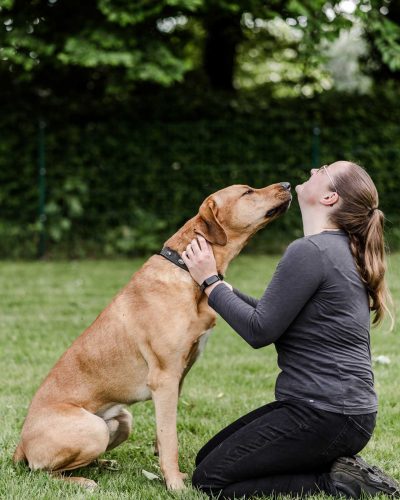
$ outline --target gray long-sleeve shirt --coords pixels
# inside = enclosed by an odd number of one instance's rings
[[[278,265],[271,281],[260,300],[249,297],[236,290],[232,291],[225,285],[216,286],[209,296],[209,305],[225,319],[236,332],[255,349],[274,343],[278,354],[278,364],[281,371],[276,382],[275,393],[277,400],[296,399],[324,410],[346,414],[362,414],[377,411],[377,398],[374,390],[370,346],[370,315],[367,291],[356,268],[349,246],[347,234],[343,231],[325,231],[318,234],[299,239],[290,244]]]

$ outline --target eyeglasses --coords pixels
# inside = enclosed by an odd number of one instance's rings
[[[337,189],[333,180],[327,169],[327,165],[323,165],[318,169],[316,173],[320,173],[321,171],[325,171],[333,187],[335,192],[337,193]]]

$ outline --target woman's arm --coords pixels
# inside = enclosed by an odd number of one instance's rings
[[[233,291],[237,297],[238,297],[249,305],[255,308],[258,305],[259,299],[257,299],[253,297],[243,293],[237,289],[233,287]]]
[[[218,273],[211,245],[205,240],[205,238],[199,235],[197,239],[193,240],[187,247],[186,251],[182,252],[182,257],[194,280],[200,285],[202,284],[204,280],[213,275],[217,275]],[[253,307],[257,306],[258,301],[259,300],[242,293],[238,290],[233,288],[229,283],[222,281],[225,285],[246,303]],[[208,287],[204,292],[208,295],[221,282],[217,282],[217,283]]]
[[[247,304],[253,307],[253,308],[257,307],[259,300],[253,297],[247,295],[241,292],[225,281],[221,282],[226,285],[234,294]],[[205,291],[205,293],[209,296],[211,292],[219,284],[218,282],[213,285],[209,286]]]
[[[306,239],[299,239],[290,245],[281,260],[268,287],[255,307],[248,304],[221,282],[215,284],[207,288],[205,292],[209,297],[209,305],[214,308],[243,339],[256,349],[275,342],[285,331],[317,289],[323,278],[323,272],[321,258],[318,248],[310,241]],[[211,260],[204,256],[198,259],[202,252],[200,247],[188,260],[190,261],[189,270],[195,269],[195,275],[201,278],[202,259]],[[211,268],[207,268],[208,273]]]

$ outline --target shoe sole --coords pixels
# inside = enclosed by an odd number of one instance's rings
[[[361,457],[357,456],[353,457],[340,457],[335,464],[335,472],[340,474],[341,472],[346,475],[351,474],[351,468],[358,470],[362,477],[362,480],[366,487],[365,490],[369,493],[376,494],[378,489],[379,491],[395,498],[400,498],[400,485],[392,478],[388,476],[376,466],[371,466],[364,461]]]
[[[360,456],[356,455],[354,459],[368,470],[371,470],[372,474],[378,476],[381,480],[389,485],[389,487],[393,488],[396,497],[400,497],[400,484],[396,480],[389,476],[383,471],[376,466],[371,466],[364,461]]]

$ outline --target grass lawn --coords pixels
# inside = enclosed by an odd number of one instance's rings
[[[50,478],[43,472],[32,473],[23,466],[14,467],[11,459],[30,400],[41,381],[65,349],[92,321],[141,264],[141,260],[125,261],[34,263],[0,263],[1,288],[0,357],[1,361],[0,412],[1,431],[0,456],[0,498],[15,499],[56,499],[79,498],[154,500],[171,498],[198,499],[207,497],[189,489],[180,494],[167,493],[162,482],[149,480],[142,473],[142,469],[159,475],[158,460],[153,454],[155,431],[154,413],[151,401],[131,406],[134,422],[132,434],[128,441],[104,456],[119,461],[120,470],[112,472],[90,467],[81,471],[82,475],[98,481],[99,489],[92,493],[82,491],[79,487]],[[277,371],[274,347],[254,351],[220,319],[205,351],[186,379],[179,407],[178,426],[181,470],[192,474],[196,451],[216,432],[241,415],[274,399],[273,390]],[[372,356],[387,355],[391,364],[375,364],[376,387],[381,401],[377,429],[362,456],[380,466],[400,481],[400,334],[398,322],[395,331],[389,334],[384,327],[372,331]],[[241,256],[230,267],[227,279],[245,292],[259,297],[273,272],[279,257]],[[398,309],[400,302],[400,254],[391,257],[389,275],[391,288]]]

